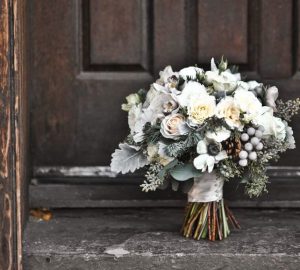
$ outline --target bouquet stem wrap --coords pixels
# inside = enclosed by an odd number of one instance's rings
[[[203,202],[220,201],[223,197],[223,188],[224,180],[221,178],[217,178],[217,176],[213,173],[206,173],[201,177],[195,178],[194,180],[194,184],[188,194],[188,202]]]
[[[201,239],[207,239],[212,241],[221,240],[227,237],[230,233],[228,221],[231,223],[234,228],[240,228],[239,224],[223,200],[223,188],[224,180],[218,177],[213,173],[205,173],[202,177],[194,179],[194,184],[188,194],[188,202],[186,210],[186,215],[182,230],[183,235],[186,237],[192,237],[197,240]]]

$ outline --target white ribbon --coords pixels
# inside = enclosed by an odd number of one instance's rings
[[[207,202],[218,201],[222,199],[223,197],[223,188],[224,180],[216,177],[215,173],[205,173],[204,175],[200,177],[194,178],[194,183],[192,187],[188,193],[188,202]]]

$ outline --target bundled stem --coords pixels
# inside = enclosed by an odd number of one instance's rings
[[[217,202],[210,202],[204,203],[198,202],[188,203],[186,209],[186,214],[184,222],[182,229],[182,232],[185,237],[192,237],[197,240],[201,239],[208,239],[212,241],[225,239],[230,233],[228,222],[228,219],[234,228],[241,229],[239,224],[228,207],[224,203],[223,199]]]

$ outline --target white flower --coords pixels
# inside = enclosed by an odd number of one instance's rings
[[[239,106],[240,110],[244,113],[243,116],[243,120],[247,122],[249,122],[254,119],[257,118],[260,113],[261,113],[262,105],[261,103],[251,91],[241,90],[236,90],[234,96],[234,101],[237,106]]]
[[[156,96],[160,94],[160,92],[156,90],[153,86],[154,85],[151,85],[149,91],[147,92],[146,99],[143,105],[143,108],[147,108],[153,100],[155,97]]]
[[[274,86],[269,88],[266,91],[266,105],[270,107],[276,112],[276,103],[275,103],[277,99],[279,94],[278,92],[278,88]]]
[[[293,131],[291,127],[290,127],[286,121],[283,121],[285,125],[286,131],[286,140],[288,143],[288,148],[291,149],[295,149],[296,147],[295,140],[293,135]]]
[[[206,94],[206,95],[201,96],[201,98],[191,100],[187,108],[188,108],[188,118],[190,122],[190,124],[195,125],[201,125],[206,119],[215,115],[216,103],[215,97]]]
[[[125,111],[129,111],[132,107],[140,103],[141,102],[140,98],[138,94],[134,93],[135,94],[131,94],[126,97],[127,103],[128,104],[122,104],[121,108]]]
[[[166,138],[174,139],[178,139],[181,135],[184,135],[188,133],[188,128],[185,121],[185,117],[181,114],[172,114],[167,116],[162,120],[161,127],[160,131],[162,135]]]
[[[188,76],[189,78],[194,80],[196,79],[196,75],[198,74],[202,75],[204,72],[204,70],[200,68],[191,66],[191,67],[184,68],[179,71],[179,75],[186,81]]]
[[[160,77],[156,82],[159,84],[163,85],[167,83],[168,83],[168,79],[173,76],[177,77],[178,79],[178,72],[175,72],[173,71],[171,66],[166,66],[164,70],[159,72]]]
[[[280,118],[276,117],[273,116],[273,111],[272,109],[268,107],[263,107],[264,113],[257,118],[257,124],[263,126],[264,128],[263,136],[266,137],[273,136],[277,139],[281,141],[283,141],[286,137],[286,127],[284,123]]]
[[[153,83],[153,86],[157,91],[167,93],[171,93],[176,95],[180,93],[176,88],[178,85],[179,80],[179,76],[178,72],[173,72],[171,66],[167,66],[164,70],[159,72],[160,78],[155,82],[157,83]]]
[[[206,88],[201,84],[197,82],[193,81],[189,81],[185,86],[181,94],[176,97],[177,100],[181,107],[187,107],[190,103],[191,102],[198,99],[201,99],[202,96],[207,95]]]
[[[233,74],[229,69],[226,70],[222,72],[219,72],[219,71],[215,64],[214,59],[213,57],[211,60],[211,71],[207,71],[205,74],[205,79],[207,83],[212,84],[213,84],[214,89],[217,91],[225,91],[225,92],[229,91],[233,91],[237,86],[237,81],[241,80],[241,78],[240,73]]]
[[[209,171],[207,172],[212,172],[214,165],[215,164],[224,159],[228,157],[226,151],[220,149],[222,149],[221,143],[220,143],[213,141],[209,141],[205,139],[200,141],[199,141],[197,145],[197,153],[200,155],[194,159],[193,163],[195,167],[203,172],[207,170]]]
[[[220,143],[221,142],[229,138],[231,134],[231,132],[227,129],[224,127],[220,127],[215,130],[216,131],[211,131],[207,132],[205,136],[209,139]]]
[[[258,87],[261,87],[262,85],[262,83],[258,83],[257,81],[251,80],[253,81],[249,81],[247,82],[249,89],[249,90],[253,90]]]
[[[235,91],[242,90],[248,91],[249,90],[249,86],[247,82],[242,81],[238,81],[237,83],[237,87],[236,87]]]
[[[174,87],[169,87],[169,85],[166,85],[164,86],[157,83],[153,83],[152,86],[153,88],[159,92],[165,93],[169,93],[175,95],[177,95],[181,93],[181,92]]]
[[[147,108],[142,108],[141,112],[136,109],[129,112],[129,118],[131,133],[135,142],[141,142],[143,139],[144,134],[143,131],[144,127],[147,122],[153,124],[158,120],[156,119],[160,119],[164,117],[164,103],[170,100],[172,100],[172,96],[169,94],[162,93],[158,93],[158,94],[154,96],[151,102]]]
[[[228,96],[224,98],[217,104],[216,111],[216,116],[219,118],[224,118],[225,122],[232,128],[236,128],[241,129],[243,128],[243,125],[240,120],[240,110],[239,106],[235,104],[234,99],[233,97]]]

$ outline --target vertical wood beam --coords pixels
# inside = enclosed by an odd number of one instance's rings
[[[0,3],[0,269],[11,270],[22,270],[22,233],[25,217],[25,203],[27,166],[25,165],[27,149],[27,114],[25,78],[25,73],[23,68],[25,52],[25,43],[23,38],[23,34],[25,29],[25,1],[13,0],[2,0]]]

